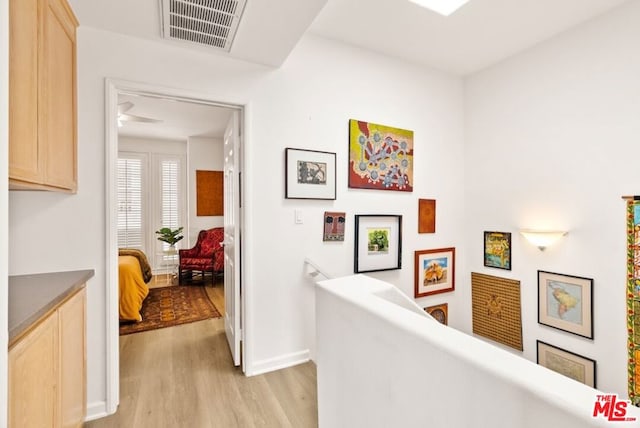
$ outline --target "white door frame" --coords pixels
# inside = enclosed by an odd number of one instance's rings
[[[118,134],[117,117],[118,95],[122,93],[133,93],[146,96],[174,99],[182,101],[236,109],[240,111],[241,146],[245,147],[247,139],[247,119],[249,107],[248,103],[235,100],[222,100],[208,94],[181,89],[108,78],[105,81],[105,124],[106,142],[105,146],[106,242],[106,297],[105,301],[106,317],[106,414],[114,414],[119,403],[119,329],[118,302],[117,223],[117,202],[116,179],[118,148]],[[247,288],[242,283],[241,312],[243,359],[246,359],[250,345],[246,339],[247,314],[245,302],[247,301]],[[245,225],[245,217],[241,215],[240,226],[244,236],[248,235]],[[241,253],[241,260],[245,261],[241,266],[241,278],[245,278],[246,259]],[[240,160],[240,170],[246,179],[246,169],[244,163],[244,155]],[[247,192],[242,188],[243,200]],[[242,206],[246,208],[246,203],[242,201]]]

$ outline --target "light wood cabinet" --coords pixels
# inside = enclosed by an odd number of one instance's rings
[[[77,155],[76,58],[76,34],[77,21],[66,0],[10,0],[9,129],[9,188],[14,189],[33,189],[75,192],[77,188]]]
[[[46,319],[11,349],[8,356],[9,372],[8,376],[9,412],[9,427],[51,427],[56,426],[57,407],[58,341],[58,331],[57,318],[55,314]]]
[[[86,292],[84,287],[32,328],[9,349],[9,427],[39,427],[81,427],[84,421],[86,412]]]

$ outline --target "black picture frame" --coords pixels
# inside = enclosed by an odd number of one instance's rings
[[[538,323],[583,337],[590,339],[594,339],[593,306],[593,279],[577,276],[538,270]]]
[[[293,148],[285,148],[285,199],[305,199],[336,200],[336,153],[312,150]]]
[[[371,272],[401,269],[402,257],[402,215],[380,214],[355,215],[354,269],[355,273]]]
[[[577,381],[585,384],[593,388],[597,388],[597,375],[596,360],[575,353],[558,347],[539,340],[536,340],[536,362],[540,365]]]
[[[483,254],[484,266],[489,267],[507,270],[511,270],[511,233],[507,232],[489,231],[484,231],[484,252]]]

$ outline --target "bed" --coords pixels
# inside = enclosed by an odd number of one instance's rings
[[[134,249],[119,249],[119,317],[120,321],[141,321],[142,317],[140,311],[144,300],[150,291],[147,284],[152,278],[151,269],[145,254],[142,251]]]

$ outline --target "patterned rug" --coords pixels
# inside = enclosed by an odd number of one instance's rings
[[[158,288],[150,288],[148,297],[144,300],[141,312],[144,319],[140,322],[129,322],[120,324],[120,335],[124,335],[162,328],[199,321],[211,318],[219,318],[221,315],[209,298],[203,286],[170,286]]]

